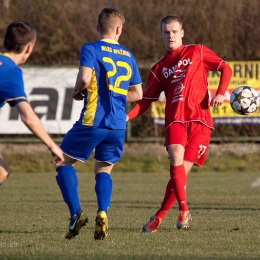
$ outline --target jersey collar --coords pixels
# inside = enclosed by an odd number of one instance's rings
[[[177,54],[185,48],[185,45],[181,45],[180,47],[174,50],[167,51],[168,56],[169,55],[173,55]]]
[[[5,56],[11,58],[10,54],[6,52],[0,52],[0,56]]]
[[[103,39],[100,41],[103,41],[109,43],[115,44],[119,44],[116,40],[110,39]]]

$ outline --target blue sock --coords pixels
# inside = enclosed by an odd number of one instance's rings
[[[78,179],[74,167],[70,165],[65,165],[57,168],[56,170],[58,174],[56,177],[57,183],[60,188],[62,195],[64,200],[67,204],[70,212],[71,218],[81,210],[81,208],[78,193]]]
[[[112,180],[109,173],[104,172],[100,172],[102,173],[98,173],[95,178],[96,182],[95,186],[95,190],[97,198],[98,208],[98,212],[102,210],[106,212],[107,213],[109,205],[110,207],[110,203],[112,192]]]

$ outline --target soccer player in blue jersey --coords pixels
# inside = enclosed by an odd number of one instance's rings
[[[110,174],[114,164],[119,160],[122,154],[126,130],[126,103],[136,101],[142,99],[142,90],[141,79],[137,65],[133,55],[128,49],[118,43],[122,30],[125,19],[117,10],[110,8],[104,8],[99,15],[98,20],[98,31],[100,40],[88,43],[83,45],[80,52],[80,68],[77,77],[74,89],[73,96],[74,100],[84,100],[83,108],[80,115],[79,119],[68,132],[61,143],[61,147],[65,155],[65,160],[64,164],[56,168],[57,174],[56,178],[64,200],[67,204],[70,212],[69,232],[65,235],[66,240],[76,236],[81,228],[88,222],[87,216],[82,211],[78,194],[78,179],[75,171],[74,164],[78,161],[85,162],[90,156],[95,148],[94,156],[95,160],[94,170],[96,183],[95,188],[97,199],[97,212],[94,236],[94,240],[102,240],[106,238],[108,234],[107,226],[108,222],[107,214],[112,192],[112,181]]]
[[[32,52],[35,44],[37,34],[35,29],[26,21],[16,21],[9,25],[6,30],[4,39],[3,48],[0,53],[0,107],[7,103],[12,107],[16,107],[24,124],[47,146],[52,154],[58,158],[53,162],[58,167],[64,160],[63,153],[59,146],[54,143],[54,142],[44,129],[38,117],[33,110],[28,101],[24,88],[24,84],[21,70],[18,65],[25,63]],[[0,184],[2,184],[7,178],[10,172],[9,168],[0,155]]]

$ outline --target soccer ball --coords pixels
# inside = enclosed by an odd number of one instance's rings
[[[230,104],[234,112],[235,112],[241,115],[247,115],[252,113],[255,112],[259,105],[259,97],[258,92],[254,89],[248,86],[243,86],[236,88],[232,93],[230,99]]]

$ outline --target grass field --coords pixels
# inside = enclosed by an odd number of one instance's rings
[[[13,173],[5,184],[0,187],[1,201],[0,234],[0,259],[56,259],[82,259],[122,259],[127,260],[138,259],[193,259],[206,260],[229,259],[243,260],[248,259],[260,259],[260,187],[251,187],[252,183],[259,177],[260,173],[254,172],[231,171],[227,172],[216,171],[202,172],[192,172],[189,177],[188,186],[188,202],[193,219],[189,231],[177,230],[175,226],[177,215],[177,209],[176,204],[169,212],[159,229],[157,233],[149,234],[141,232],[143,225],[157,209],[160,204],[168,178],[167,170],[161,173],[153,172],[113,172],[114,188],[111,206],[109,212],[109,237],[103,241],[97,241],[93,240],[94,222],[96,211],[96,200],[94,190],[94,179],[92,173],[88,172],[78,174],[79,180],[79,191],[82,204],[82,208],[89,218],[89,224],[81,230],[79,236],[69,242],[63,238],[68,226],[68,210],[62,199],[55,180],[55,173]]]

